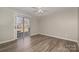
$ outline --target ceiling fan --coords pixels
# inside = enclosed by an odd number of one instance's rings
[[[42,8],[44,7],[31,7],[36,10],[34,12],[37,14],[41,15],[46,14],[44,13],[48,11]]]

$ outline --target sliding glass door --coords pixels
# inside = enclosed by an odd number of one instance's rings
[[[24,21],[23,26],[23,35],[24,37],[28,36],[30,31],[30,27],[28,26],[30,26],[29,21],[29,19],[25,17],[24,18],[23,23]]]
[[[17,37],[19,39],[25,39],[23,38],[29,35],[29,19],[25,17],[23,17],[17,16],[16,19],[16,25]]]

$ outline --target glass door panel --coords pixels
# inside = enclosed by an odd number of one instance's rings
[[[18,39],[23,37],[23,17],[17,17],[16,22],[16,24],[17,36]]]
[[[24,18],[24,37],[28,36],[30,34],[29,31],[29,25],[30,27],[29,23],[29,19],[28,18]]]

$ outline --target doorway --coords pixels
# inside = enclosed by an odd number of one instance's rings
[[[26,17],[17,16],[16,19],[16,35],[17,39],[23,39],[27,36],[30,36],[30,28],[29,19]]]

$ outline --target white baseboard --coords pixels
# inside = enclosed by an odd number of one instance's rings
[[[9,40],[0,42],[0,44],[1,44],[12,41],[16,40],[17,39],[13,39]]]
[[[78,44],[78,41],[76,40],[71,39],[58,36],[46,34],[40,33],[40,34],[48,36],[57,38],[65,40],[74,41],[72,42],[77,42]]]
[[[78,41],[78,45],[79,47],[79,43]]]
[[[29,35],[32,36],[39,34],[37,33],[35,33],[33,34]]]

